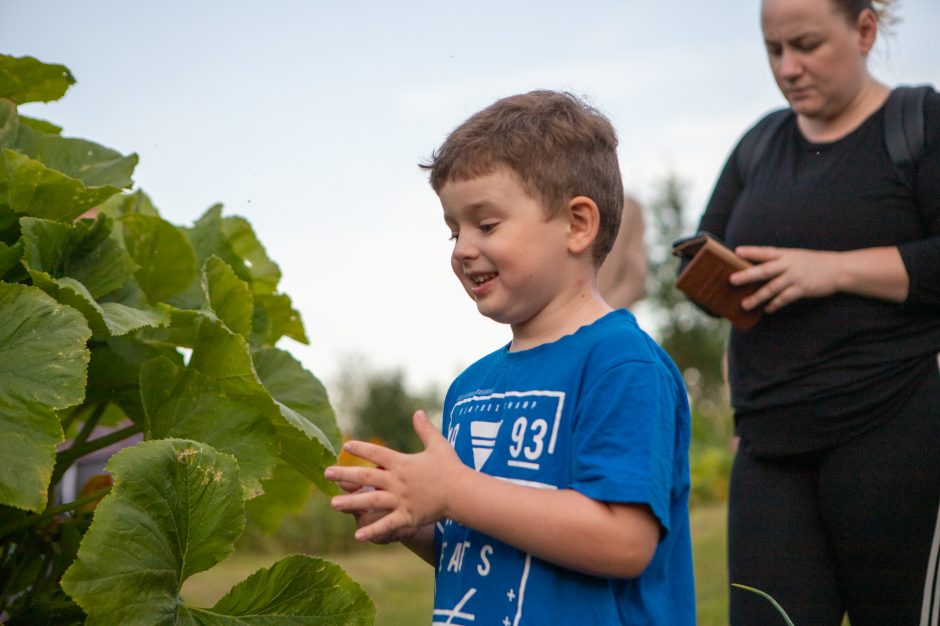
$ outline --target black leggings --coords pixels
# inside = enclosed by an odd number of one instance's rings
[[[860,437],[826,451],[780,459],[760,459],[740,449],[732,469],[729,511],[729,581],[759,588],[775,598],[798,626],[838,626],[847,610],[852,626],[940,626],[940,440],[940,376],[935,372],[925,380],[899,416]],[[761,626],[785,624],[766,599],[734,587],[730,593],[730,622],[732,626]]]

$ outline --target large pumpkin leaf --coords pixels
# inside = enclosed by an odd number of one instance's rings
[[[293,307],[290,298],[285,294],[259,294],[254,297],[254,308],[252,326],[251,343],[256,346],[274,346],[282,336],[286,336],[304,344],[309,344],[300,315]]]
[[[282,275],[277,265],[268,256],[263,246],[257,238],[250,224],[245,219],[240,217],[231,216],[222,219],[222,229],[227,241],[248,269],[251,277],[250,283],[254,294],[270,294],[274,293]]]
[[[10,246],[0,241],[0,279],[2,279],[7,272],[18,264],[22,256],[23,250],[23,244],[20,242],[12,246]]]
[[[270,392],[261,382],[256,371],[245,338],[229,330],[221,322],[204,318],[199,325],[198,338],[191,357],[190,366],[220,383],[230,396],[251,404],[264,410],[275,426],[281,451],[281,458],[327,493],[336,493],[336,486],[323,478],[323,469],[335,462],[335,453],[329,438],[313,421],[272,396]]]
[[[46,102],[58,100],[75,81],[70,71],[63,65],[43,63],[31,56],[16,57],[0,54],[0,96],[19,103],[34,102]]]
[[[25,120],[19,117],[15,103],[6,99],[0,99],[0,146],[15,150],[43,163],[47,167],[80,181],[88,187],[108,185],[119,187],[130,187],[132,183],[131,176],[139,158],[135,155],[124,156],[113,150],[87,140],[63,137],[58,134],[59,128],[46,122],[42,123],[37,120]]]
[[[100,212],[104,213],[115,219],[130,214],[139,214],[155,216],[160,216],[158,211],[147,194],[139,189],[131,193],[118,194],[110,198],[99,207]]]
[[[10,148],[14,147],[20,124],[16,104],[9,100],[0,97],[0,147],[6,148]]]
[[[366,592],[337,565],[325,560],[304,555],[292,555],[276,562],[269,568],[260,570],[234,587],[209,610],[187,607],[186,617],[191,617],[194,623],[209,626],[231,626],[249,624],[305,624],[327,626],[370,626],[374,621],[375,607]]]
[[[265,348],[251,352],[255,369],[265,387],[275,399],[289,407],[315,424],[328,438],[334,450],[339,450],[342,444],[342,434],[339,428],[324,385],[297,360],[288,352],[275,348]]]
[[[130,213],[120,219],[125,247],[133,260],[139,267],[135,275],[138,284],[152,302],[160,302],[190,286],[196,274],[196,263],[195,252],[182,231],[175,226],[156,216],[139,213]]]
[[[74,223],[66,223],[28,217],[20,218],[20,226],[25,247],[23,260],[34,281],[41,282],[50,278],[72,278],[84,285],[93,299],[97,299],[121,287],[133,277],[138,267],[115,237],[111,235],[112,220],[105,216],[99,216],[95,221],[84,220]]]
[[[175,623],[181,607],[179,594],[182,583],[193,574],[210,568],[231,554],[234,542],[245,526],[242,488],[235,459],[199,442],[180,440],[145,441],[115,454],[107,466],[114,478],[113,492],[98,505],[92,524],[84,538],[75,561],[62,578],[62,587],[88,614],[87,625]]]
[[[251,329],[253,305],[251,292],[246,282],[238,278],[229,265],[216,256],[212,256],[206,262],[203,268],[204,283],[203,285],[206,301],[204,306],[215,313],[218,318],[222,320],[229,329],[238,334],[247,337]]]
[[[253,522],[264,532],[269,534],[275,532],[280,525],[282,519],[286,514],[301,512],[312,493],[312,482],[284,462],[280,460],[275,467],[271,478],[262,481],[263,495],[246,502],[246,511]]]
[[[64,439],[55,411],[80,403],[83,398],[89,353],[85,345],[91,334],[85,321],[76,310],[61,305],[35,287],[0,283],[0,432],[5,433],[0,442],[0,503],[38,512],[45,506],[48,485],[55,461],[55,446]]]
[[[35,130],[46,133],[57,135],[61,134],[62,128],[52,123],[45,120],[30,117],[22,115],[18,115],[18,118],[21,125],[25,125]]]
[[[99,505],[74,563],[62,578],[62,587],[86,611],[88,626],[118,624],[307,624],[364,626],[372,623],[375,608],[364,591],[333,563],[305,556],[290,556],[240,582],[210,610],[186,605],[179,593],[186,578],[210,568],[228,556],[244,526],[244,510],[236,460],[200,442],[171,439],[144,442],[115,454],[108,466],[114,477],[113,491]]]
[[[237,217],[222,218],[222,205],[218,204],[209,208],[186,233],[196,253],[197,265],[201,267],[212,256],[216,256],[229,265],[237,276],[249,284],[254,295],[274,293],[280,277],[280,272],[276,264],[270,260],[247,221]],[[198,308],[202,303],[200,286],[198,279],[186,292],[169,300],[170,304],[184,308]]]
[[[10,208],[17,213],[43,218],[66,221],[74,219],[119,192],[119,188],[108,185],[87,187],[80,181],[47,167],[39,161],[7,148],[1,148],[0,153],[0,209]]]
[[[222,227],[222,205],[218,204],[211,207],[189,228],[184,231],[196,253],[196,267],[204,267],[205,262],[212,256],[217,256],[228,264],[239,278],[247,282],[251,280],[250,272],[227,239]],[[201,277],[197,276],[186,291],[169,299],[168,303],[183,309],[196,309],[201,307],[204,301],[204,294],[201,282]]]
[[[134,154],[125,156],[114,150],[84,139],[68,138],[36,130],[25,124],[20,124],[16,141],[13,148],[41,162],[47,166],[80,181],[87,187],[110,185],[116,187],[130,188],[133,183],[131,177],[138,162],[138,156]]]
[[[105,343],[99,343],[91,348],[91,359],[88,370],[88,380],[86,390],[86,403],[95,404],[110,403],[118,406],[125,415],[143,427],[146,421],[140,391],[140,370],[143,364],[158,357],[166,357],[178,366],[182,366],[183,362],[182,356],[171,346],[156,346],[139,341],[136,337],[112,337]]]
[[[82,283],[71,278],[54,279],[40,272],[30,272],[35,284],[61,303],[77,309],[84,315],[92,330],[94,339],[106,339],[112,337],[121,336],[142,328],[166,326],[169,322],[169,314],[160,308],[151,307],[140,309],[113,302],[97,303]]]
[[[238,460],[241,479],[250,498],[262,494],[261,480],[271,477],[276,460],[278,448],[273,425],[263,413],[251,405],[230,398],[220,385],[194,369],[179,368],[166,358],[161,357],[142,365],[140,372],[140,391],[147,417],[145,434],[148,439],[172,438],[191,439],[205,442],[220,451],[231,454]]]

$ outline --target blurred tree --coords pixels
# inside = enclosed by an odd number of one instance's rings
[[[675,286],[679,261],[671,252],[673,240],[690,233],[694,227],[687,224],[685,217],[683,184],[675,174],[669,174],[660,184],[650,208],[648,223],[649,269],[645,303],[654,321],[653,333],[683,373],[697,419],[693,419],[693,444],[726,444],[730,438],[731,424],[723,364],[728,325],[726,321],[708,316],[689,301]]]
[[[434,387],[418,394],[407,389],[402,369],[382,371],[373,370],[362,356],[352,356],[345,359],[340,369],[339,379],[336,386],[339,396],[337,404],[344,430],[354,438],[363,440],[378,439],[391,448],[406,452],[416,452],[422,450],[422,444],[412,428],[412,416],[416,409],[422,409],[434,420],[442,407],[439,390]]]

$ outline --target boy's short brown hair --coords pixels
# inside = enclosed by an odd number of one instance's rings
[[[430,183],[438,194],[446,182],[470,179],[491,173],[499,166],[507,167],[518,175],[528,194],[544,203],[549,218],[558,215],[570,199],[582,195],[590,198],[600,207],[600,227],[592,252],[595,266],[599,266],[610,251],[618,231],[624,199],[621,176],[616,151],[618,137],[606,116],[569,93],[540,90],[504,98],[473,115],[453,131],[432,155],[430,163],[419,165],[430,172]]]

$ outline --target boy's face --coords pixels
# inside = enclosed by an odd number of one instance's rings
[[[439,195],[443,207],[445,221],[452,233],[454,245],[451,261],[454,272],[482,314],[496,321],[516,326],[529,323],[552,305],[558,298],[571,264],[571,256],[568,251],[568,222],[563,216],[549,219],[542,203],[529,195],[516,174],[505,168],[499,168],[492,173],[468,180],[447,182],[440,190]]]

